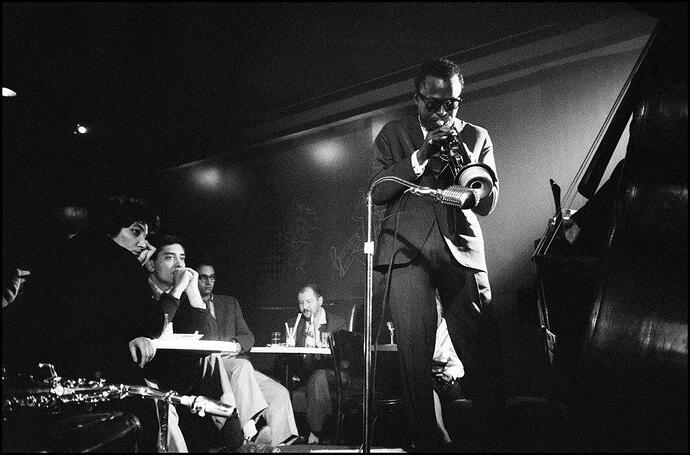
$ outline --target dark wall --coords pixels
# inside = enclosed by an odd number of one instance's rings
[[[370,178],[371,128],[369,120],[360,120],[314,134],[252,150],[239,158],[220,157],[171,170],[159,176],[154,191],[162,209],[164,230],[181,235],[186,241],[189,260],[199,255],[211,255],[218,264],[217,292],[236,295],[244,307],[297,307],[297,288],[306,281],[321,284],[327,302],[363,300],[365,296],[366,260],[363,250],[366,233],[366,193]]]
[[[257,339],[282,326],[282,319],[271,323],[264,313],[297,307],[297,287],[308,280],[322,285],[326,302],[364,301],[366,296],[366,260],[363,250],[366,233],[366,210],[365,197],[371,175],[371,149],[374,138],[386,122],[399,116],[410,105],[409,101],[327,129],[300,133],[233,158],[226,155],[172,169],[156,177],[154,191],[163,211],[163,227],[186,238],[188,255],[211,254],[219,264],[217,291],[237,296]],[[541,235],[555,207],[548,182],[551,177],[565,189],[575,176],[638,56],[638,42],[625,42],[612,48],[581,54],[560,60],[526,76],[467,93],[459,117],[487,129],[493,141],[501,194],[495,212],[481,220],[494,305],[502,334],[507,374],[521,390],[538,388],[534,373],[543,363],[535,311],[529,321],[518,307],[518,293],[530,289],[534,281],[531,260],[535,242]],[[628,140],[623,137],[611,162],[616,164]],[[374,241],[382,212],[379,208],[374,214]]]
[[[402,104],[410,104],[412,81],[406,81],[404,97],[387,99],[395,105],[374,104],[372,111],[361,111],[377,98],[363,95],[334,104],[345,114],[354,112],[361,116],[325,130],[308,130],[247,151],[229,140],[229,131],[242,126],[228,124],[227,132],[219,132],[213,143],[227,144],[217,158],[191,163],[140,178],[141,169],[126,176],[108,170],[109,160],[101,162],[88,154],[88,165],[78,166],[84,153],[77,153],[66,165],[85,194],[92,194],[90,183],[80,184],[87,174],[102,189],[132,191],[157,202],[161,210],[164,230],[184,237],[190,261],[201,255],[212,255],[217,261],[217,292],[237,295],[256,336],[281,327],[283,321],[253,323],[254,314],[269,309],[296,309],[297,286],[309,280],[320,283],[327,302],[364,301],[366,288],[364,245],[366,233],[365,195],[370,179],[371,144],[385,122],[400,115]],[[643,33],[636,26],[622,35],[608,30],[601,41],[586,30],[522,50],[524,63],[510,63],[519,52],[504,52],[482,62],[467,61],[467,86],[459,116],[464,120],[487,128],[493,140],[501,192],[496,211],[481,220],[494,302],[504,340],[506,367],[513,377],[528,377],[533,369],[527,344],[539,343],[534,321],[521,321],[517,293],[533,285],[531,254],[555,208],[548,182],[551,177],[565,189],[575,176],[644,45]],[[21,255],[26,249],[13,242],[14,234],[33,241],[39,223],[33,219],[36,199],[47,205],[66,189],[51,183],[60,170],[44,164],[36,157],[3,155],[3,177],[16,176],[3,182],[3,215],[22,210],[26,217],[3,222],[3,258],[9,246]],[[311,126],[324,111],[314,108],[313,118],[298,117]],[[290,118],[277,118],[283,132],[293,125]],[[625,132],[612,163],[616,163],[627,141]],[[179,164],[173,157],[166,163],[150,163],[158,169]],[[51,150],[47,143],[36,143],[34,148],[45,154]],[[374,240],[381,213],[378,209],[374,215]],[[40,169],[35,180],[26,178],[29,169]],[[398,94],[395,83],[388,97]],[[245,151],[237,156],[232,146]]]
[[[308,280],[321,284],[327,300],[364,300],[366,293],[366,259],[362,249],[366,235],[366,194],[371,176],[371,148],[374,137],[386,121],[400,116],[408,105],[316,132],[307,132],[231,157],[227,155],[170,169],[153,179],[153,193],[161,206],[164,229],[186,239],[189,257],[211,254],[219,264],[217,290],[237,295],[244,307],[281,307],[296,305],[296,288]],[[533,284],[530,262],[534,242],[540,235],[554,208],[547,181],[551,177],[565,188],[574,176],[637,56],[635,51],[581,59],[531,76],[527,86],[516,83],[475,98],[471,92],[459,115],[463,119],[489,129],[494,144],[501,194],[496,210],[482,221],[494,300],[509,305],[517,291]],[[382,212],[378,207],[374,214],[374,241]]]

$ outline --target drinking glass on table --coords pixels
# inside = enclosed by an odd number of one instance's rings
[[[286,325],[286,346],[291,347],[295,347],[295,342],[296,342],[295,338],[296,332],[296,326],[292,328]]]
[[[385,324],[387,324],[387,327],[390,333],[390,344],[394,344],[394,330],[395,330],[392,322],[390,321],[389,321]]]
[[[329,341],[328,341],[330,334],[330,332],[320,332],[320,343],[319,347],[329,347]]]
[[[282,336],[282,333],[278,331],[273,331],[275,332],[271,332],[271,343],[273,346],[277,346],[280,345],[281,340]]]

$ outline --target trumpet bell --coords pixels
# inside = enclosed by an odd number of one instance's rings
[[[483,163],[472,163],[462,168],[458,173],[456,180],[458,185],[474,190],[478,190],[478,199],[481,200],[488,196],[492,191],[496,181],[496,177],[494,171],[487,165]]]

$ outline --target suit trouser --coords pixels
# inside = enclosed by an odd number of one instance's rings
[[[212,354],[204,358],[203,363],[203,378],[199,388],[203,393],[209,393],[209,396],[217,399],[222,402],[231,406],[237,407],[237,398],[233,392],[229,378],[222,363],[220,355],[216,354]],[[212,416],[212,420],[217,428],[220,429],[226,424],[226,417]]]
[[[292,436],[297,436],[298,432],[289,393],[286,388],[274,380],[260,372],[256,371],[249,360],[235,357],[223,357],[223,363],[228,374],[231,386],[234,393],[241,424],[243,425],[250,419],[258,419],[257,415],[265,411],[264,416],[272,432],[272,445],[278,445]]]
[[[204,432],[204,427],[208,427],[207,423],[218,431],[212,434],[220,438],[218,442],[232,448],[237,447],[242,443],[243,437],[239,419],[235,416],[228,418],[208,415],[202,418],[197,415],[192,415],[187,407],[181,406],[178,414],[175,406],[171,405],[168,411],[168,452],[186,452],[188,447],[191,451],[205,450],[210,442]],[[231,389],[230,382],[218,354],[212,354],[199,360],[196,369],[188,370],[187,374],[195,374],[200,373],[199,377],[189,378],[165,385],[169,387],[175,386],[182,390],[183,394],[196,395],[201,395],[217,400],[236,408],[235,398]],[[158,387],[155,383],[147,380],[148,385]]]
[[[176,407],[170,403],[167,407],[167,451],[173,453],[187,453],[188,451],[187,445],[179,425],[179,418]],[[146,380],[147,386],[152,388],[159,389],[158,385],[154,381]],[[159,422],[162,420],[160,415],[161,409],[156,405],[156,412]]]
[[[299,434],[294,415],[290,394],[287,388],[273,379],[258,371],[255,371],[256,379],[263,393],[268,405],[265,415],[266,420],[272,431],[272,445],[277,445],[282,443],[293,436],[297,437]]]
[[[240,358],[223,356],[222,358],[225,369],[229,378],[231,387],[235,397],[240,422],[243,426],[251,419],[258,420],[258,415],[264,411],[268,405],[254,375],[254,368],[249,360]]]
[[[185,409],[180,415],[180,425],[190,450],[194,452],[208,450],[210,445],[218,443],[233,451],[237,450],[242,445],[244,437],[237,413],[228,418],[208,415],[202,418]],[[201,380],[188,393],[194,395],[198,394],[218,400],[233,407],[236,407],[236,400],[231,388],[230,382],[219,354],[212,354],[205,357],[201,362],[202,372]],[[216,430],[209,432],[209,423]]]
[[[427,444],[432,445],[438,441],[438,431],[436,427],[432,389],[431,368],[435,342],[437,315],[434,290],[439,289],[441,300],[451,339],[466,372],[463,383],[469,396],[481,396],[487,391],[494,392],[502,374],[500,339],[496,322],[490,307],[490,291],[487,273],[461,266],[453,256],[435,222],[430,234],[419,255],[409,264],[393,268],[390,286],[390,306],[396,333],[401,372],[403,398],[407,404],[408,419],[412,426],[415,438],[421,445]]]
[[[313,371],[307,380],[305,387],[307,406],[306,415],[308,424],[310,431],[317,433],[322,431],[326,416],[332,414],[332,400],[329,386],[329,382],[332,383],[335,379],[335,373],[331,370],[318,369]]]

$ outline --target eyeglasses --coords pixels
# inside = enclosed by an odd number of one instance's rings
[[[215,282],[216,278],[215,275],[199,275],[199,281],[201,281],[205,283],[214,282]]]
[[[457,108],[462,100],[460,97],[447,99],[428,98],[423,95],[418,91],[416,91],[415,94],[420,100],[424,102],[425,109],[431,112],[437,112],[442,106],[446,112],[452,111]]]

